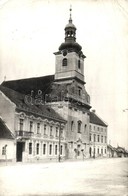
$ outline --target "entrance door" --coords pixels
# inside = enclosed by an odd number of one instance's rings
[[[22,162],[22,158],[25,144],[24,142],[17,142],[16,156],[17,162]]]

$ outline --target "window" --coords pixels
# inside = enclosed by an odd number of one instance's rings
[[[37,134],[41,133],[40,132],[40,123],[37,123]]]
[[[46,154],[46,144],[43,144],[43,154]]]
[[[105,150],[105,155],[106,153],[106,148]]]
[[[107,143],[107,137],[105,135],[105,143]]]
[[[97,127],[98,132],[99,131],[99,127]]]
[[[2,147],[2,155],[6,155],[6,147],[4,147],[6,146]]]
[[[91,138],[92,136],[90,133],[90,141],[93,139]]]
[[[71,131],[73,131],[74,123],[75,122],[71,121]]]
[[[96,134],[94,134],[94,142],[96,142]]]
[[[32,154],[32,143],[29,143],[29,154]]]
[[[67,66],[67,59],[65,57],[62,62],[63,67],[64,66]]]
[[[101,136],[101,143],[103,143],[103,136]]]
[[[73,148],[73,142],[71,142],[71,148]]]
[[[90,130],[92,130],[91,125],[90,126]]]
[[[23,131],[23,126],[24,120],[22,119],[20,119],[19,127],[20,125],[19,129],[20,127],[20,131]]]
[[[33,123],[34,122],[30,121],[30,132],[32,132],[33,128]]]
[[[95,131],[95,127],[94,125],[94,129]]]
[[[81,121],[78,121],[78,133],[81,133]]]
[[[57,145],[55,145],[55,155],[57,155]]]
[[[52,136],[52,126],[50,126],[50,136]]]
[[[51,156],[52,152],[52,144],[50,144],[49,147],[49,153]]]
[[[58,137],[58,127],[56,127],[56,137]]]
[[[37,143],[36,148],[36,154],[39,154],[39,143]]]
[[[63,129],[61,127],[61,137],[63,137]]]
[[[103,154],[103,149],[101,149],[101,154]]]
[[[47,125],[45,123],[44,128],[44,135],[46,135],[46,133]]]
[[[97,141],[100,142],[100,139],[98,134],[97,137]]]
[[[78,87],[78,94],[81,98],[82,94],[82,88],[80,87]]]
[[[63,146],[61,144],[60,151],[61,156],[63,152]]]
[[[80,60],[78,60],[78,67],[80,70],[81,67]]]
[[[99,147],[97,150],[97,154],[99,155]]]
[[[86,134],[87,127],[86,123],[84,127],[84,131]]]

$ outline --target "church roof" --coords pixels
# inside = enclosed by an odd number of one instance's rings
[[[21,111],[23,111],[29,115],[34,115],[32,116],[47,118],[57,121],[66,122],[64,119],[51,108],[45,105],[41,101],[40,104],[37,100],[33,99],[27,99],[30,101],[26,101],[26,95],[22,94],[11,89],[4,86],[0,85],[0,91],[2,91],[16,106],[16,110]],[[30,96],[29,98],[31,98]]]
[[[96,112],[90,112],[90,123],[102,126],[107,127],[108,125],[99,117],[94,113]]]
[[[8,81],[4,81],[1,85],[14,90],[26,95],[31,93],[31,91],[35,91],[33,93],[37,94],[38,92],[38,90],[40,90],[46,94],[50,93],[50,87],[52,83],[54,80],[54,75],[47,75],[49,76],[37,77],[30,78],[24,79],[14,80]]]
[[[8,128],[5,124],[5,123],[0,117],[0,138],[3,139],[14,139],[14,137],[10,130]]]

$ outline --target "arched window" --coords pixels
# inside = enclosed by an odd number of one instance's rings
[[[87,125],[85,123],[84,130],[85,134],[87,130]]]
[[[78,66],[79,70],[81,68],[81,64],[79,59],[78,61]]]
[[[81,126],[82,122],[80,121],[78,121],[78,133],[81,133]]]
[[[63,67],[64,66],[67,66],[67,59],[65,57],[62,62]]]
[[[73,131],[74,123],[75,122],[71,121],[71,131]]]

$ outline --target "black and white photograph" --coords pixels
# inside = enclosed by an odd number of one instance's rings
[[[128,196],[128,0],[0,0],[0,196]]]

